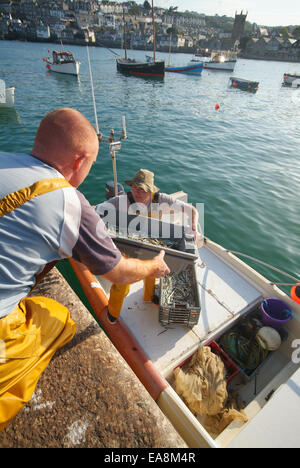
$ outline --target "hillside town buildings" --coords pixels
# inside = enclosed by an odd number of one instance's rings
[[[126,37],[126,47],[134,49],[149,50],[153,48],[153,38],[152,19],[150,3],[146,1],[139,5],[133,1],[121,3],[116,1],[96,0],[0,0],[0,39],[55,42],[62,42],[66,44],[92,44],[98,46],[120,48],[124,47],[124,37]],[[155,7],[156,48],[161,51],[184,52],[194,53],[198,50],[221,50],[226,51],[235,50],[242,56],[247,58],[300,61],[300,34],[299,27],[295,29],[299,35],[292,34],[294,30],[285,28],[284,35],[281,27],[273,28],[260,27],[246,22],[247,13],[236,13],[234,18],[216,16],[210,17],[193,12],[178,12],[176,8],[171,7],[168,9]],[[124,35],[124,25],[126,25],[126,35]]]

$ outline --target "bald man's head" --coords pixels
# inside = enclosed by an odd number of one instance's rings
[[[97,156],[99,147],[98,138],[95,131],[89,121],[79,112],[73,109],[67,108],[61,108],[53,111],[46,115],[41,122],[37,132],[32,153],[36,157],[54,167],[62,173],[65,177],[69,181],[77,170],[82,168],[82,164],[86,170],[89,161],[92,165]],[[85,175],[82,172],[81,176]]]

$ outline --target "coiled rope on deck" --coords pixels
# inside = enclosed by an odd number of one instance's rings
[[[254,337],[254,339],[248,339],[235,330],[231,330],[223,335],[220,341],[221,346],[227,354],[231,357],[243,368],[247,370],[253,370],[257,368],[264,360],[268,356],[268,351],[263,348]]]

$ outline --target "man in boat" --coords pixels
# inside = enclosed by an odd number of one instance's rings
[[[131,283],[149,277],[162,277],[170,272],[163,259],[164,251],[151,260],[145,261],[123,257],[107,233],[103,221],[76,187],[83,182],[97,158],[99,146],[98,137],[89,121],[80,113],[73,109],[64,108],[53,111],[42,120],[38,129],[31,154],[11,154],[0,152],[0,231],[1,235],[0,254],[0,431],[30,399],[41,374],[57,350],[73,338],[76,327],[65,307],[50,298],[27,296],[35,284],[57,260],[71,257],[85,264],[94,274],[103,276],[113,283]]]
[[[145,216],[160,218],[164,210],[172,217],[176,212],[187,216],[190,221],[190,228],[196,241],[197,237],[198,211],[193,205],[177,200],[176,198],[164,193],[159,193],[159,188],[154,185],[154,173],[145,169],[140,169],[132,179],[124,181],[132,190],[126,194],[122,194],[112,198],[96,206],[96,211],[102,216],[108,207],[108,204],[112,204],[118,211],[125,211],[129,214],[134,214],[138,213]],[[117,319],[120,315],[123,303],[126,296],[129,292],[130,286],[123,283],[121,284],[113,284],[110,290],[110,295],[108,307],[109,313],[112,319]],[[153,297],[155,285],[155,278],[144,278],[144,301],[150,302]],[[182,217],[182,224],[184,224],[184,218]]]

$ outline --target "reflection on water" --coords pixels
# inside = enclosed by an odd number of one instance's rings
[[[14,108],[0,108],[0,121],[1,125],[7,125],[11,123],[16,123],[20,124],[20,117]]]
[[[164,82],[164,77],[162,76],[157,76],[141,75],[123,72],[117,71],[117,73],[124,77],[130,77],[131,79],[134,78],[138,80],[141,80],[145,82],[153,83],[160,82]]]
[[[80,83],[80,75],[76,76],[76,75],[67,74],[59,73],[51,71],[47,71],[46,73],[46,77],[50,79],[54,79],[68,86],[69,85],[73,86],[75,84]]]

